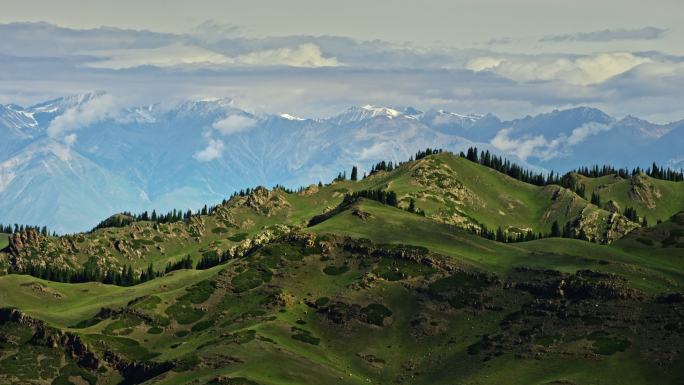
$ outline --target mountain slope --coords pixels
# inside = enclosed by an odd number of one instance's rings
[[[666,220],[678,212],[684,210],[684,190],[681,183],[655,179],[643,174],[639,174],[628,178],[622,178],[616,175],[610,175],[598,178],[590,178],[577,174],[571,175],[575,182],[585,187],[587,196],[597,193],[605,207],[615,211],[623,212],[627,206],[635,209],[640,217],[644,217],[653,222]],[[617,204],[608,203],[611,201]]]
[[[564,171],[586,163],[586,158],[596,162],[629,167],[658,163],[679,167],[682,156],[679,144],[684,137],[681,122],[664,125],[658,125],[632,118],[617,120],[596,109],[578,108],[503,122],[493,115],[459,114],[442,110],[420,111],[413,108],[394,108],[378,106],[353,107],[339,115],[324,119],[293,118],[290,114],[254,114],[238,109],[230,99],[188,101],[174,105],[155,104],[132,106],[106,93],[92,93],[56,99],[26,108],[10,105],[0,107],[0,131],[5,139],[0,144],[0,162],[39,156],[22,167],[27,176],[46,179],[53,178],[41,165],[52,161],[47,153],[36,154],[32,149],[49,139],[67,145],[75,156],[96,165],[120,185],[130,199],[128,208],[164,211],[199,207],[208,202],[217,202],[234,191],[256,185],[300,186],[318,180],[330,180],[341,170],[348,170],[355,165],[367,173],[371,165],[382,160],[398,162],[427,147],[440,148],[457,152],[473,145],[499,153],[528,168]],[[3,212],[4,222],[44,225],[59,232],[82,231],[120,209],[71,193],[64,193],[53,183],[35,181],[12,189],[28,188],[27,193],[17,196],[0,191],[0,200],[10,206],[27,207],[34,201],[43,208],[53,199],[84,208],[77,213],[68,211],[46,213],[37,224],[36,217],[18,210]],[[77,189],[96,192],[92,196],[108,196],[109,185],[83,175]]]
[[[408,206],[408,202],[412,197],[416,202],[416,207],[424,210],[427,216],[440,221],[475,230],[482,224],[493,230],[499,227],[512,234],[524,234],[529,231],[536,233],[549,233],[554,222],[562,226],[569,223],[576,237],[582,232],[590,239],[601,242],[611,242],[637,227],[622,216],[613,214],[590,204],[570,190],[554,185],[539,187],[524,183],[468,160],[446,153],[424,159],[412,164],[400,167],[398,171],[387,176],[372,176],[368,181],[378,187],[384,187],[397,192],[404,207]],[[678,195],[682,183],[675,184]],[[676,197],[675,193],[667,197]]]
[[[0,277],[0,373],[2,383],[113,383],[282,385],[287,384],[451,384],[456,383],[507,384],[678,384],[684,375],[681,318],[684,307],[684,259],[678,257],[681,214],[650,228],[636,229],[610,246],[573,239],[547,238],[530,242],[496,243],[432,215],[458,201],[462,210],[482,222],[509,217],[507,226],[547,226],[546,212],[560,219],[575,212],[556,205],[547,189],[528,185],[451,154],[441,152],[358,181],[345,180],[292,192],[258,187],[199,214],[172,222],[137,220],[123,214],[95,231],[61,237],[44,237],[31,230],[10,235],[10,246],[0,253],[3,268],[9,273]],[[116,281],[118,285],[97,282],[67,283],[62,269],[89,271],[88,279],[107,281],[105,272],[114,271],[140,278],[150,270],[156,273],[143,282]],[[344,199],[345,193],[380,188],[398,193],[399,208],[364,198]],[[45,265],[52,268],[52,282],[14,272],[23,271],[38,275]],[[426,216],[404,210],[409,195],[416,194],[417,208],[426,210]],[[578,197],[571,199],[580,211],[603,212]],[[509,208],[507,195],[533,208]],[[470,191],[483,205],[461,199]],[[189,256],[190,264],[167,268]],[[420,179],[432,173],[441,178]],[[510,210],[502,217],[497,210]]]

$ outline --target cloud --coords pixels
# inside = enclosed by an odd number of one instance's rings
[[[223,55],[204,48],[182,44],[173,44],[168,46],[153,48],[129,49],[101,50],[82,52],[82,54],[101,58],[101,60],[93,61],[86,63],[87,67],[105,69],[125,69],[143,66],[168,67],[174,67],[184,65],[222,65],[235,63],[233,60]]]
[[[612,127],[608,125],[592,122],[584,125],[580,127],[573,129],[570,136],[567,139],[567,144],[571,146],[577,145],[582,142],[586,139],[591,136],[596,135],[602,132],[609,131]]]
[[[73,133],[72,134],[66,135],[63,139],[65,144],[70,147],[74,145],[77,140],[77,135]]]
[[[256,120],[246,116],[240,115],[231,115],[226,118],[218,121],[213,124],[213,128],[217,130],[223,135],[231,135],[239,133],[248,131],[252,129],[256,126],[257,122]]]
[[[509,37],[500,37],[498,38],[493,38],[486,42],[485,45],[508,45],[513,43],[516,42],[516,39]]]
[[[254,52],[236,57],[236,61],[241,64],[254,65],[268,65],[275,66],[279,65],[297,67],[335,67],[340,65],[335,57],[324,57],[319,46],[309,43],[300,45],[296,48],[282,48]]]
[[[315,36],[245,37],[226,28],[228,35],[205,38],[201,33],[173,34],[106,28],[81,30],[62,28],[47,24],[0,24],[0,73],[7,74],[0,83],[0,103],[29,105],[69,94],[77,94],[90,89],[101,89],[146,103],[229,96],[244,109],[260,112],[286,111],[299,116],[320,117],[330,116],[353,105],[372,103],[381,105],[414,106],[420,109],[441,108],[462,113],[493,113],[504,119],[561,108],[584,105],[601,108],[614,115],[632,114],[662,122],[682,119],[684,108],[679,101],[684,73],[684,57],[658,52],[629,52],[625,44],[620,44],[624,53],[600,52],[584,55],[573,53],[538,54],[536,48],[520,47],[527,40],[519,39],[505,48],[509,54],[484,49],[460,49],[440,46],[418,47],[334,36]],[[595,43],[578,44],[595,52]],[[336,62],[337,67],[315,67]],[[535,52],[528,55],[512,52]],[[85,56],[93,51],[99,55]]]
[[[653,40],[660,39],[667,30],[667,29],[652,27],[645,27],[637,29],[608,29],[604,30],[572,34],[556,35],[546,36],[539,40],[542,42],[605,42],[621,40]]]
[[[487,71],[493,72],[513,80],[525,82],[542,80],[547,81],[561,81],[573,85],[584,86],[601,83],[615,76],[626,72],[642,64],[653,62],[650,58],[637,56],[630,53],[604,53],[574,58],[532,57],[526,56],[510,57],[506,58],[485,56],[472,59],[466,64],[466,68],[476,72]]]
[[[535,157],[546,161],[547,160],[558,157],[569,152],[569,147],[575,146],[583,142],[591,136],[610,130],[613,126],[592,122],[583,125],[572,130],[569,136],[562,134],[553,139],[548,139],[542,135],[524,135],[518,138],[513,137],[515,131],[511,128],[505,128],[499,131],[490,142],[492,146],[501,151],[513,154],[524,161],[531,157]]]
[[[320,67],[334,67],[340,65],[335,57],[324,57],[319,46],[312,44],[303,44],[295,48],[283,48],[255,51],[232,57],[202,47],[180,43],[153,48],[99,50],[85,51],[80,54],[100,58],[89,62],[84,65],[92,68],[120,70],[144,66],[152,66],[161,68],[191,66],[208,66],[212,67],[231,66],[283,66],[313,68]]]
[[[512,128],[504,128],[498,132],[496,136],[491,140],[491,144],[496,148],[501,151],[513,154],[524,161],[533,156],[545,159],[549,159],[557,155],[555,148],[560,144],[556,141],[548,141],[543,135],[533,136],[528,136],[521,138],[510,138]]]
[[[495,69],[504,63],[504,59],[500,59],[492,57],[479,57],[472,59],[466,64],[466,68],[473,71],[477,72],[491,69]]]
[[[66,135],[66,133],[79,130],[88,126],[104,120],[116,118],[123,106],[122,101],[109,94],[99,94],[73,107],[68,109],[61,115],[55,118],[50,124],[47,129],[47,133],[51,138],[62,139],[69,145],[73,145],[77,139],[75,134]]]
[[[194,154],[194,158],[202,162],[208,162],[222,157],[222,153],[225,145],[223,141],[218,139],[208,138],[208,142],[207,147],[201,150]]]

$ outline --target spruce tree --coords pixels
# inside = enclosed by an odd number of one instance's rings
[[[358,171],[356,166],[353,166],[351,173],[351,175],[350,179],[353,181],[357,181],[358,175]]]

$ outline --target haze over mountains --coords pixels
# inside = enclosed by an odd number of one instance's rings
[[[282,185],[294,187],[332,179],[339,172],[357,165],[363,173],[380,160],[401,161],[425,147],[437,147],[457,152],[473,146],[494,151],[529,167],[564,172],[579,166],[607,163],[617,167],[647,166],[654,162],[676,168],[684,167],[684,120],[660,126],[631,116],[620,120],[593,108],[582,107],[504,121],[491,114],[483,115],[460,114],[439,110],[420,111],[414,108],[357,106],[325,119],[309,119],[288,114],[253,114],[238,108],[228,99],[189,101],[172,106],[158,104],[131,106],[107,93],[93,93],[52,100],[29,107],[0,104],[0,210],[3,214],[0,222],[44,225],[59,232],[84,231],[114,212],[198,208],[207,203],[220,201],[236,190],[257,185]]]

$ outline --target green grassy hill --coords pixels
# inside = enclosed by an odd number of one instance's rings
[[[416,199],[416,206],[425,210],[427,216],[439,221],[463,227],[477,227],[480,223],[494,230],[499,226],[508,232],[523,233],[528,231],[548,233],[556,220],[561,226],[570,222],[578,235],[582,229],[590,239],[605,242],[613,241],[635,227],[620,215],[616,215],[592,205],[573,192],[559,186],[536,186],[519,181],[489,168],[448,153],[442,153],[403,166],[391,173],[371,177],[369,181],[377,188],[383,187],[397,192],[406,206],[410,198]]]
[[[653,223],[666,220],[678,212],[684,210],[684,184],[680,182],[675,182],[655,179],[643,174],[636,175],[628,178],[622,178],[616,175],[612,175],[596,178],[589,178],[574,173],[573,178],[586,188],[587,197],[594,192],[598,194],[604,207],[622,212],[627,207],[633,207],[640,217],[645,217]],[[617,205],[609,204],[610,201],[617,203]]]
[[[0,250],[1,250],[8,246],[9,243],[8,238],[8,234],[0,233]]]
[[[295,192],[259,188],[216,207],[211,213],[172,223],[108,221],[121,227],[104,227],[90,233],[54,238],[27,233],[0,257],[7,273],[0,277],[0,383],[91,384],[369,384],[680,384],[684,378],[684,327],[681,322],[684,311],[684,221],[681,213],[644,229],[635,224],[612,231],[616,241],[609,245],[575,239],[545,238],[529,242],[501,243],[481,237],[472,224],[548,233],[552,221],[577,223],[587,232],[605,233],[622,218],[590,204],[572,192],[556,186],[534,187],[450,154],[438,154],[356,181],[340,181]],[[209,268],[181,268],[137,285],[121,286],[97,282],[65,283],[12,273],[28,266],[60,266],[101,271],[131,265],[137,276],[150,265],[156,272],[188,255],[194,266],[212,260]],[[346,193],[377,188],[398,193],[398,208],[365,198],[342,201]],[[424,216],[406,210],[412,197]],[[659,194],[675,196],[681,184]]]

